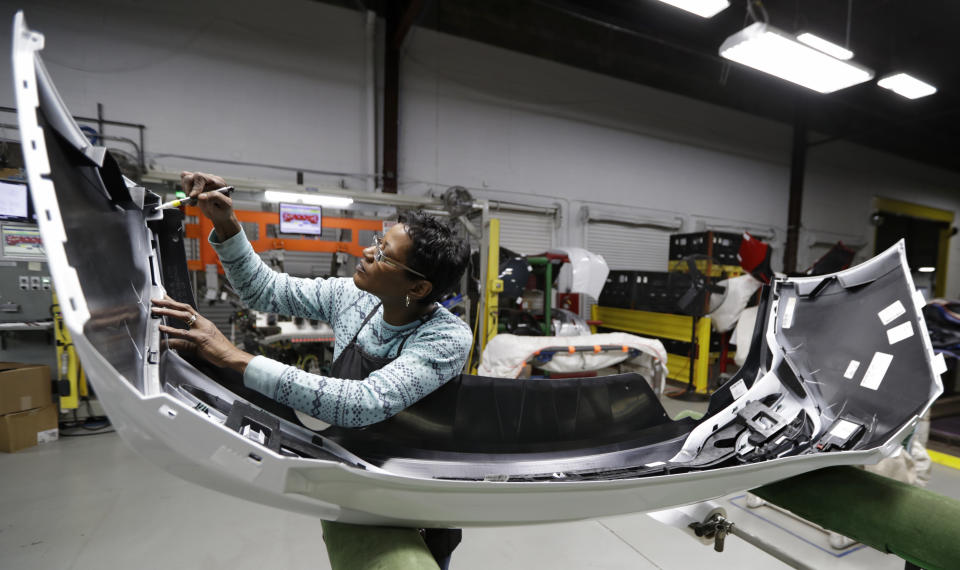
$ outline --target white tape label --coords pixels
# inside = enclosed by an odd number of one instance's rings
[[[38,444],[53,442],[58,440],[58,428],[52,428],[54,429],[45,430],[37,432],[37,440]]]
[[[856,430],[860,425],[841,419],[830,430],[831,435],[844,440],[848,439]]]
[[[877,390],[881,383],[893,359],[893,355],[877,352],[874,355],[859,385],[872,390]]]
[[[860,362],[855,360],[851,360],[843,376],[848,379],[852,379],[856,373],[859,367]]]
[[[924,295],[924,293],[920,290],[916,290],[914,293],[914,300],[916,308],[920,310],[926,305],[926,301]]]
[[[933,359],[932,365],[934,373],[939,376],[940,375],[947,371],[947,365],[945,361],[944,355],[942,353],[938,353]]]
[[[782,329],[789,329],[793,324],[797,300],[797,297],[790,297],[787,301],[786,307],[784,313],[782,324]]]
[[[892,345],[900,341],[913,336],[914,332],[911,322],[908,321],[887,330],[888,342]]]
[[[884,326],[888,324],[902,315],[906,312],[905,308],[901,302],[898,300],[881,311],[877,314]]]
[[[730,391],[733,398],[735,400],[739,399],[742,396],[747,393],[747,389],[743,380],[741,379],[731,385]]]

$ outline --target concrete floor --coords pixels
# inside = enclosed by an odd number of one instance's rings
[[[0,569],[101,570],[108,568],[167,569],[329,569],[318,520],[250,503],[187,483],[147,463],[113,434],[69,438],[0,457]],[[467,529],[450,566],[456,570],[519,569],[684,569],[693,567],[726,568],[788,568],[735,536],[727,539],[725,552],[717,553],[679,531],[640,514],[593,521],[508,528]],[[857,545],[839,552],[829,548],[826,535],[770,508],[748,509],[741,493],[721,499],[730,518],[741,527],[777,545],[816,568],[890,570],[904,568],[903,560]],[[933,491],[960,499],[960,471],[935,464],[930,487]]]

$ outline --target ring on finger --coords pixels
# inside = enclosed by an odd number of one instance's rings
[[[188,329],[192,327],[192,326],[196,321],[198,317],[196,313],[191,313],[190,317],[191,318],[187,319],[186,324]]]

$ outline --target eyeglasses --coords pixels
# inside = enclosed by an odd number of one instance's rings
[[[383,236],[379,235],[374,235],[372,246],[376,248],[374,259],[378,262],[384,262],[395,267],[405,270],[424,279],[428,279],[424,274],[394,260],[384,254],[382,247]]]

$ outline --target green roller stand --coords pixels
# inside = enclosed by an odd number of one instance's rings
[[[392,527],[353,525],[326,521],[322,521],[323,534],[332,570],[440,570],[417,529]]]
[[[960,501],[853,467],[845,466],[820,469],[750,491],[757,496],[816,524],[884,552],[891,553],[927,570],[960,568]]]

